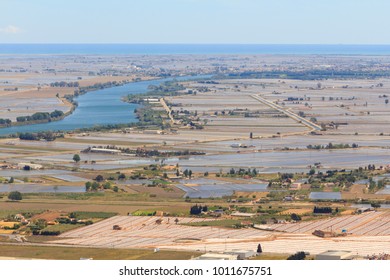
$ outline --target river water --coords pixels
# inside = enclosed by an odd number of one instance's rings
[[[130,83],[120,86],[89,92],[74,99],[78,102],[78,106],[73,113],[62,120],[48,123],[18,126],[0,129],[0,135],[7,135],[20,132],[59,131],[68,131],[83,128],[90,128],[94,126],[101,125],[129,123],[138,121],[134,112],[139,105],[122,102],[121,98],[130,94],[147,93],[149,85],[158,85],[166,81],[172,80],[172,78],[168,79],[162,79]],[[187,76],[175,78],[178,80],[200,79],[210,76],[196,76],[192,77]]]

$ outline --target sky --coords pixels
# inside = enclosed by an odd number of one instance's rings
[[[390,44],[389,28],[390,24],[390,1],[386,0],[104,0],[0,0],[0,43],[127,43],[202,44]]]

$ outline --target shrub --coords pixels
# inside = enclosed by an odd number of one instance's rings
[[[14,201],[18,200],[18,201],[22,200],[22,195],[21,193],[17,191],[12,191],[14,192],[10,192],[8,196],[8,199],[12,200],[16,200]]]

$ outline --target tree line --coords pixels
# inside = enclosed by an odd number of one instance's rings
[[[56,110],[50,113],[46,112],[37,112],[30,116],[20,116],[16,118],[17,122],[21,122],[34,121],[46,120],[50,121],[52,119],[56,119],[62,117],[64,114],[64,112],[59,110]]]
[[[330,142],[328,145],[311,145],[311,144],[307,146],[307,149],[341,149],[354,148],[358,148],[358,144],[354,143],[352,145],[346,144],[334,144]]]
[[[79,87],[79,82],[75,81],[77,82],[69,82],[61,81],[59,82],[54,82],[49,85],[52,87]]]
[[[197,204],[193,206],[190,209],[190,214],[193,215],[199,215],[203,212],[207,212],[208,211],[208,207],[207,206],[197,205]]]
[[[19,133],[18,135],[19,139],[24,140],[28,140],[37,141],[42,139],[48,141],[53,141],[58,137],[63,137],[63,134],[57,134],[50,131],[46,131],[44,132],[32,133],[28,132],[24,133]]]
[[[9,125],[13,122],[9,119],[4,119],[0,118],[0,125]]]

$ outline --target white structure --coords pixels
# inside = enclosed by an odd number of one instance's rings
[[[207,253],[193,259],[196,260],[237,260],[237,255],[223,254],[211,253]]]
[[[353,256],[351,251],[341,251],[333,250],[329,250],[327,251],[316,255],[315,259],[318,260],[350,260],[354,257]]]
[[[115,149],[98,148],[91,148],[90,152],[100,153],[117,154],[121,153],[121,150]]]
[[[231,144],[231,147],[234,148],[238,148],[242,147],[242,144],[240,143],[235,143]]]

